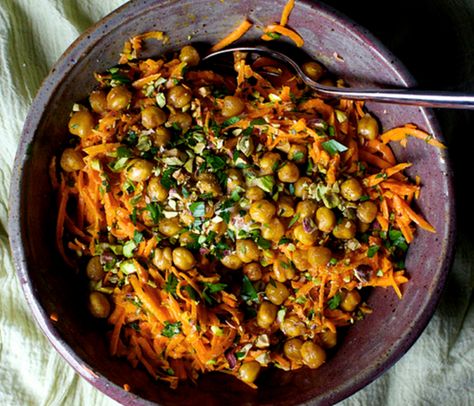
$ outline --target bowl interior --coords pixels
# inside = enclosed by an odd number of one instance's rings
[[[417,203],[421,211],[437,230],[437,235],[420,231],[410,249],[406,263],[411,280],[403,289],[404,298],[400,301],[391,290],[378,289],[371,292],[367,300],[375,312],[349,329],[340,346],[327,363],[318,370],[305,369],[290,373],[272,369],[262,375],[257,392],[223,373],[201,377],[196,385],[184,384],[176,392],[151,379],[144,371],[134,369],[124,361],[109,358],[104,326],[89,317],[85,304],[86,284],[59,260],[55,247],[55,199],[49,182],[48,169],[51,158],[67,144],[67,120],[73,103],[84,98],[94,87],[93,72],[104,70],[117,62],[124,41],[133,35],[152,30],[164,30],[172,39],[168,45],[156,42],[148,43],[146,54],[157,55],[188,43],[209,44],[221,39],[247,15],[259,27],[278,20],[285,1],[253,0],[242,2],[222,2],[218,0],[170,0],[149,2],[144,0],[127,4],[81,36],[58,62],[41,88],[28,116],[16,161],[11,193],[10,233],[12,246],[21,281],[36,318],[55,347],[79,373],[107,394],[124,403],[155,402],[168,405],[259,404],[288,405],[314,400],[320,403],[333,403],[349,395],[375,378],[396,361],[417,338],[433,313],[449,265],[453,232],[453,212],[450,173],[444,152],[417,140],[410,140],[406,149],[395,147],[398,160],[413,162],[409,175],[419,175],[424,183],[421,196]],[[304,52],[326,64],[329,70],[352,85],[369,86],[404,86],[412,84],[410,77],[393,56],[366,32],[339,14],[316,2],[298,1],[289,22],[305,39]],[[411,122],[439,137],[439,130],[432,115],[424,109],[371,103],[367,106],[377,115],[384,129]],[[258,40],[261,30],[254,28],[245,36],[246,40]],[[51,313],[57,313],[58,321],[53,323],[48,319]],[[120,387],[129,383],[133,393],[126,392]]]

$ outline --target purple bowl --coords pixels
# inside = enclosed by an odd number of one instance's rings
[[[55,202],[48,175],[50,158],[66,145],[68,115],[74,102],[83,99],[94,86],[93,72],[103,70],[115,64],[125,40],[136,34],[152,30],[164,30],[171,36],[170,44],[153,43],[148,49],[151,55],[178,48],[187,42],[199,43],[215,43],[247,16],[260,27],[278,20],[285,0],[248,0],[244,2],[199,0],[136,0],[123,6],[86,31],[61,57],[41,86],[28,114],[15,161],[10,196],[10,241],[19,278],[35,318],[54,347],[78,373],[100,390],[123,404],[206,405],[253,405],[332,404],[349,396],[382,374],[406,352],[425,328],[435,309],[451,262],[454,237],[454,211],[451,172],[445,152],[418,140],[410,140],[406,149],[394,146],[398,160],[413,162],[408,174],[420,176],[423,182],[421,196],[417,203],[419,209],[437,230],[435,235],[420,230],[405,260],[411,279],[403,288],[403,299],[399,300],[391,289],[374,289],[367,300],[374,310],[372,314],[348,329],[338,349],[325,365],[316,370],[304,369],[288,373],[275,369],[267,371],[260,380],[257,392],[225,374],[209,374],[199,379],[197,385],[183,384],[176,390],[170,390],[166,384],[154,381],[144,372],[108,355],[104,326],[88,315],[85,304],[87,287],[60,260],[54,245]],[[329,70],[352,85],[365,86],[414,86],[414,81],[399,61],[365,30],[334,10],[316,1],[299,0],[291,14],[290,23],[305,39],[304,52],[324,63]],[[368,103],[368,108],[377,115],[385,129],[412,122],[442,140],[438,125],[431,111],[422,108]],[[257,40],[262,32],[254,28],[244,37],[247,41]],[[125,383],[131,386],[131,393],[121,389]],[[54,312],[59,319],[56,323],[49,318]]]

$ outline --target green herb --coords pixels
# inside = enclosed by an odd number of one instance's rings
[[[173,323],[171,323],[167,321],[164,322],[164,327],[161,333],[164,336],[170,338],[174,337],[176,335],[181,333],[181,329],[182,325],[180,321]]]
[[[251,119],[250,126],[260,125],[264,125],[267,124],[266,120],[263,118],[257,118],[252,120]]]
[[[392,245],[396,247],[405,252],[408,248],[408,244],[405,239],[401,231],[393,229],[390,229],[388,235],[389,238]]]
[[[296,151],[293,155],[292,160],[296,161],[300,161],[304,159],[305,156],[303,152],[301,151]]]
[[[293,183],[290,183],[288,187],[288,188],[290,195],[294,195],[295,191],[295,188]]]
[[[328,135],[332,137],[335,135],[335,127],[331,125],[329,125],[328,128]]]
[[[172,295],[176,298],[176,289],[178,284],[178,280],[176,276],[172,273],[170,273],[165,283],[165,285],[164,290],[168,293]]]
[[[190,210],[194,217],[202,217],[205,215],[206,211],[205,203],[203,202],[193,202],[189,207]]]
[[[165,93],[159,92],[156,96],[156,101],[159,107],[162,108],[166,106],[166,98],[164,94]]]
[[[238,360],[243,360],[245,357],[247,353],[244,351],[237,351],[236,353],[235,351],[235,355],[237,359]]]
[[[281,36],[281,34],[274,32],[266,32],[268,33],[264,33],[272,39],[275,40],[279,39]]]
[[[161,206],[156,202],[152,202],[148,204],[147,203],[146,207],[154,224],[157,224],[159,220],[163,217],[162,210]]]
[[[134,330],[138,332],[140,332],[140,328],[139,323],[138,321],[133,321],[135,322],[128,323],[128,326]]]
[[[338,262],[336,258],[331,258],[329,262],[329,264],[333,266],[337,264],[337,262]]]
[[[185,289],[188,294],[190,298],[196,302],[198,302],[200,301],[200,297],[196,290],[190,285],[186,285],[185,288]]]
[[[266,250],[270,249],[272,245],[271,241],[267,240],[264,238],[260,236],[259,236],[256,241],[257,245],[261,248],[265,250]]]
[[[139,244],[143,239],[144,238],[142,233],[136,230],[135,229],[134,234],[133,241],[137,244]]]
[[[332,297],[332,298],[328,300],[328,307],[332,310],[334,310],[339,307],[340,304],[342,300],[342,295],[339,293],[338,293]]]
[[[219,156],[208,153],[205,156],[205,158],[207,166],[215,172],[217,172],[225,168],[226,166],[226,161],[222,158]]]
[[[274,185],[275,185],[275,180],[273,176],[271,175],[264,175],[266,176],[259,177],[255,179],[255,185],[259,187],[266,192],[271,193],[272,193]]]
[[[239,157],[239,153],[240,154],[238,150],[236,148],[233,153],[233,162],[236,162]]]
[[[278,245],[281,245],[290,243],[292,240],[286,237],[282,237],[278,243]]]
[[[229,228],[227,231],[227,233],[230,239],[231,239],[234,243],[236,240],[235,232],[231,229]]]
[[[120,72],[119,68],[115,67],[111,68],[107,71],[111,74],[111,80],[120,84],[126,84],[131,83],[131,79]]]
[[[239,189],[234,189],[231,194],[231,196],[230,196],[232,201],[236,202],[240,200],[240,193],[243,191],[238,188]]]
[[[375,255],[378,251],[380,248],[380,246],[378,245],[372,245],[368,248],[367,253],[367,257],[371,258],[375,256]]]
[[[292,217],[288,226],[290,228],[299,220],[300,216],[300,214],[296,214],[296,215]]]
[[[175,371],[171,368],[167,368],[165,371],[166,374],[170,376],[174,376],[175,375]]]
[[[178,168],[172,167],[170,167],[165,170],[162,175],[160,182],[165,188],[169,190],[170,189],[177,186],[177,182],[176,181],[172,176],[177,169]]]
[[[135,146],[138,140],[138,136],[136,132],[134,131],[129,131],[125,137],[124,136],[123,142],[130,146]]]
[[[126,258],[130,258],[133,257],[133,252],[137,247],[136,243],[132,240],[128,240],[123,246],[123,254]]]
[[[237,116],[233,116],[223,122],[221,126],[225,128],[226,127],[230,126],[240,121],[240,118]]]
[[[252,283],[246,275],[243,275],[243,280],[241,292],[241,296],[244,301],[252,301],[257,302],[259,301],[257,291]]]
[[[348,148],[344,145],[333,139],[332,139],[322,143],[323,149],[329,153],[330,155],[334,155],[339,152],[345,152]]]
[[[227,286],[226,284],[222,283],[215,283],[217,284],[209,283],[203,283],[204,287],[203,292],[202,290],[202,295],[206,302],[210,305],[214,305],[217,301],[211,295],[220,291],[226,288]]]
[[[366,195],[362,195],[359,200],[361,202],[367,201],[370,200],[370,196]]]
[[[304,304],[306,303],[308,299],[306,297],[302,296],[296,298],[295,303],[300,304]]]

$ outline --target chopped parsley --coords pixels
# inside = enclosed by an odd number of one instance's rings
[[[179,322],[171,323],[165,320],[164,325],[164,327],[161,333],[164,336],[170,338],[174,337],[176,335],[181,333],[181,331],[182,323],[178,321]]]
[[[332,310],[334,310],[338,308],[342,300],[342,295],[339,293],[338,293],[332,297],[332,298],[328,300],[328,307]]]

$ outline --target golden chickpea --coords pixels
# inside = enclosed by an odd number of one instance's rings
[[[162,147],[166,146],[169,142],[171,138],[171,131],[166,128],[162,126],[155,129],[155,133],[153,134],[152,135],[152,140],[154,145],[158,147]]]
[[[221,263],[226,267],[232,270],[236,270],[242,267],[243,263],[242,261],[237,254],[230,254],[225,256],[221,259]]]
[[[182,228],[179,222],[179,221],[178,217],[175,217],[171,218],[165,218],[161,220],[160,221],[158,225],[158,229],[161,233],[167,237],[171,237],[176,235]]]
[[[74,112],[71,117],[68,124],[68,128],[70,133],[78,136],[82,138],[88,136],[92,131],[95,125],[93,116],[89,111],[83,110],[79,110],[81,111]]]
[[[326,358],[326,354],[323,348],[316,344],[311,341],[306,341],[301,347],[301,354],[304,364],[313,369],[315,369],[319,367],[325,362]]]
[[[165,247],[163,248],[156,248],[154,251],[152,261],[153,263],[159,270],[164,271],[169,270],[172,264],[172,249],[169,247]]]
[[[311,61],[304,63],[302,66],[303,72],[313,80],[315,81],[319,81],[323,75],[325,71],[322,65],[315,61]]]
[[[222,221],[218,223],[211,222],[213,223],[210,225],[208,230],[214,232],[219,236],[223,235],[227,230],[228,228],[226,223]]]
[[[295,162],[299,164],[304,164],[302,163],[306,162],[307,156],[308,151],[306,145],[300,144],[292,144],[289,150],[288,155],[288,159]]]
[[[363,202],[358,205],[356,213],[357,217],[362,223],[366,223],[368,224],[372,223],[375,219],[378,211],[377,205],[373,202],[369,200]]]
[[[67,172],[71,172],[76,171],[82,169],[85,165],[84,160],[83,162],[82,154],[78,151],[72,148],[66,148],[62,153],[60,161],[60,165],[63,170]]]
[[[260,170],[263,175],[269,175],[274,173],[278,167],[281,162],[281,155],[275,152],[265,152],[259,161]]]
[[[88,263],[86,267],[86,273],[88,278],[94,281],[97,281],[102,280],[106,273],[105,272],[102,265],[100,260],[100,256],[93,256],[88,262]]]
[[[246,195],[245,193],[246,198],[250,200],[251,201],[255,201],[262,200],[265,196],[265,195],[264,191],[257,186],[250,186],[246,191]]]
[[[148,195],[152,201],[163,202],[168,198],[168,191],[161,183],[161,179],[157,177],[153,177],[148,181],[147,192]]]
[[[302,272],[308,270],[310,265],[309,258],[310,258],[309,254],[310,250],[304,250],[298,249],[293,252],[293,258],[292,258],[294,266],[300,271]],[[312,246],[310,249],[313,248]]]
[[[319,334],[320,340],[321,338],[322,343],[325,348],[333,348],[337,343],[337,333],[329,330],[326,330]]]
[[[284,255],[280,254],[274,262],[273,265],[273,276],[276,281],[283,283],[290,279],[290,280],[295,277],[296,273],[289,259]]]
[[[300,173],[298,167],[292,162],[286,162],[278,171],[278,177],[281,182],[288,183],[295,183],[298,179],[300,175]]]
[[[236,245],[236,252],[241,261],[245,263],[249,263],[253,261],[258,261],[260,252],[257,244],[253,241],[249,239],[245,239],[243,240],[237,240]]]
[[[295,315],[288,315],[283,321],[280,327],[281,331],[288,337],[295,337],[304,335],[306,331],[306,324]]]
[[[179,240],[181,246],[187,246],[195,243],[197,240],[199,236],[197,234],[193,233],[190,231],[186,231],[180,235]]]
[[[285,227],[281,221],[277,218],[272,218],[269,222],[262,225],[261,233],[262,237],[268,240],[275,242],[279,242],[282,237],[284,236],[285,232]]]
[[[152,129],[157,127],[165,123],[167,119],[167,115],[163,110],[156,106],[147,106],[142,110],[141,115],[141,121],[143,126],[147,129]]]
[[[264,328],[268,328],[272,325],[276,318],[278,310],[278,307],[274,304],[268,301],[263,301],[261,304],[257,313],[257,323],[259,327]]]
[[[360,233],[364,233],[368,231],[370,227],[370,223],[366,223],[362,222],[359,220],[357,225],[357,229]]]
[[[350,239],[354,238],[357,230],[357,228],[354,222],[350,220],[346,219],[343,219],[340,223],[335,226],[332,232],[332,233],[336,238],[341,239]]]
[[[179,217],[181,224],[182,224],[187,227],[194,223],[195,222],[195,218],[190,211],[184,210],[179,213]]]
[[[265,293],[267,298],[274,304],[278,306],[282,304],[290,295],[288,288],[282,283],[277,281],[270,281],[266,286]]]
[[[221,112],[224,118],[229,118],[235,116],[237,116],[243,112],[245,108],[245,104],[243,100],[239,97],[235,96],[225,96],[223,102],[223,106]]]
[[[107,318],[110,313],[111,306],[106,296],[99,292],[95,291],[89,294],[89,301],[88,305],[90,313],[97,318]]]
[[[179,269],[185,271],[192,269],[196,265],[196,261],[192,253],[187,249],[182,247],[178,247],[173,250],[172,255],[174,265]]]
[[[262,269],[261,265],[257,262],[251,262],[253,263],[246,264],[243,269],[244,274],[248,277],[250,281],[257,281],[261,279],[262,277]]]
[[[208,173],[201,173],[198,178],[197,186],[199,190],[202,194],[211,194],[214,198],[222,194],[221,189],[217,179],[214,174]]]
[[[285,356],[292,361],[299,363],[302,363],[301,348],[304,342],[300,339],[296,338],[293,338],[286,341],[283,348]]]
[[[305,199],[308,197],[308,192],[309,186],[313,183],[311,179],[307,177],[300,177],[295,183],[294,188],[294,192],[295,196],[300,198]]]
[[[327,265],[329,261],[330,261],[332,257],[332,253],[330,249],[326,247],[320,246],[310,247],[307,252],[310,265],[314,267],[323,266]]]
[[[176,85],[169,90],[167,96],[167,100],[169,104],[176,108],[182,108],[191,102],[192,96],[192,91],[187,88],[181,85]]]
[[[192,124],[192,118],[190,114],[179,111],[177,111],[173,113],[168,117],[167,125],[171,126],[176,125],[184,132],[188,131]]]
[[[135,182],[139,182],[147,180],[152,174],[153,166],[151,162],[144,159],[134,159],[130,164],[127,169],[127,175],[129,179]]]
[[[373,140],[377,138],[379,131],[378,124],[375,118],[368,114],[367,114],[358,121],[357,130],[358,134],[363,137],[369,140]]]
[[[297,205],[296,210],[296,214],[299,215],[300,220],[304,219],[305,218],[313,217],[317,209],[317,203],[312,200],[303,200],[305,201],[300,201]]]
[[[347,292],[344,296],[340,304],[340,308],[345,311],[350,312],[354,311],[357,307],[359,304],[361,300],[361,296],[360,295],[356,290],[352,290],[352,291]]]
[[[194,47],[190,45],[185,45],[181,50],[179,56],[180,61],[186,63],[187,65],[188,66],[193,67],[198,65],[200,61],[200,56],[198,52]]]
[[[315,243],[317,239],[317,232],[315,231],[311,232],[307,232],[302,224],[299,224],[294,228],[293,233],[294,238],[298,241],[305,245],[311,245]]]
[[[294,205],[294,201],[291,197],[286,195],[282,195],[278,200],[277,205],[278,203],[278,216],[288,218],[293,217],[295,213]]]
[[[318,229],[323,232],[328,233],[332,231],[336,224],[336,216],[332,210],[324,206],[321,207],[316,210],[316,222]]]
[[[227,172],[227,179],[226,184],[228,193],[230,193],[235,190],[244,188],[245,184],[241,171],[240,171],[236,169],[229,169]]]
[[[262,223],[263,224],[268,223],[276,213],[276,208],[274,204],[267,200],[259,200],[251,204],[249,211],[250,216],[253,221]]]
[[[344,181],[341,185],[341,195],[346,199],[350,201],[355,201],[359,200],[363,193],[363,191],[362,187],[360,183],[357,179],[353,178],[351,178]]]
[[[131,102],[132,98],[132,93],[124,86],[116,86],[111,89],[107,95],[107,106],[108,110],[119,111],[128,107]]]
[[[239,369],[238,375],[239,379],[243,381],[243,382],[250,383],[254,382],[258,376],[259,373],[261,368],[260,365],[257,361],[249,361],[251,362],[246,362],[241,365]]]
[[[106,113],[107,109],[107,99],[106,95],[103,91],[99,90],[95,90],[90,94],[89,98],[89,102],[91,107],[93,111],[99,114],[103,114]]]

